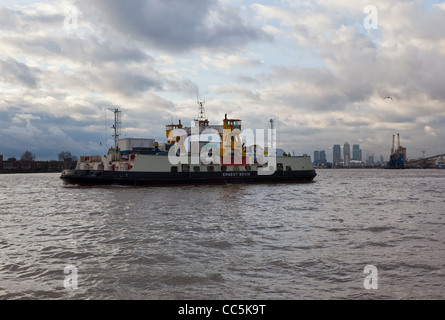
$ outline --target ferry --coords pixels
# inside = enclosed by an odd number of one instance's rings
[[[269,139],[267,147],[253,143],[247,144],[246,139],[242,136],[240,119],[228,118],[227,114],[220,125],[210,125],[208,120],[203,115],[203,106],[201,102],[199,115],[189,127],[184,127],[180,120],[175,124],[166,125],[166,142],[158,142],[153,139],[125,138],[119,140],[121,123],[120,118],[121,111],[117,109],[112,110],[115,114],[115,121],[113,126],[115,145],[109,149],[108,154],[84,156],[79,157],[75,169],[63,170],[60,178],[68,184],[91,185],[126,185],[145,186],[209,184],[268,183],[305,183],[312,182],[317,175],[309,156],[276,156],[276,145],[273,144],[275,129],[267,130]]]

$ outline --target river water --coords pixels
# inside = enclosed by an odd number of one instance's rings
[[[318,170],[314,184],[195,186],[161,187],[84,187],[64,185],[57,174],[0,175],[0,299],[196,299],[247,299],[270,300],[320,299],[445,299],[445,170]]]

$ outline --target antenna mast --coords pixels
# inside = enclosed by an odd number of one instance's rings
[[[114,134],[112,135],[114,139],[115,145],[115,150],[119,149],[118,148],[118,141],[119,137],[121,134],[121,110],[120,112],[118,108],[113,109],[109,108],[107,109],[111,111],[114,113],[114,125],[110,128],[114,129]]]
[[[271,125],[271,138],[272,142],[275,141],[275,145],[277,148],[276,134],[275,129],[274,131],[275,127],[275,123],[276,119],[272,119],[272,117],[269,121]]]
[[[201,121],[206,121],[208,120],[206,116],[204,107],[205,101],[200,101],[198,100],[197,102],[199,106],[198,120]]]

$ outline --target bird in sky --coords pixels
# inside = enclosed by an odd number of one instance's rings
[[[393,100],[393,98],[389,96],[388,96],[383,99],[385,100],[389,99]]]

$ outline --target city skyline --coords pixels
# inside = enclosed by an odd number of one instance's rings
[[[445,93],[441,85],[445,82],[445,44],[442,39],[445,26],[445,2],[421,0],[374,1],[370,12],[368,2],[347,0],[328,2],[319,0],[307,2],[278,1],[198,0],[190,2],[174,0],[118,1],[114,0],[12,1],[0,0],[0,37],[0,153],[7,157],[19,157],[26,150],[33,152],[38,160],[55,159],[60,151],[70,151],[76,156],[105,153],[112,144],[111,132],[112,114],[106,109],[118,107],[122,110],[122,134],[127,137],[165,139],[165,125],[180,120],[187,124],[198,115],[197,99],[205,102],[206,113],[211,124],[220,125],[225,114],[243,120],[243,128],[267,129],[274,118],[278,135],[278,148],[299,155],[325,149],[328,160],[333,158],[333,144],[348,142],[362,145],[364,158],[368,152],[389,157],[393,135],[399,133],[410,158],[445,153]]]
[[[313,161],[314,165],[318,165],[320,163],[338,165],[340,164],[348,166],[351,164],[351,161],[366,163],[372,162],[373,163],[385,163],[388,158],[381,154],[376,154],[371,151],[366,153],[364,157],[363,151],[359,144],[353,144],[352,154],[350,149],[346,153],[347,155],[349,152],[350,157],[349,164],[345,162],[345,150],[345,146],[350,146],[349,142],[345,142],[342,148],[341,144],[334,144],[332,148],[332,154],[327,154],[325,150],[314,150],[313,155]],[[320,155],[323,154],[323,156]]]

